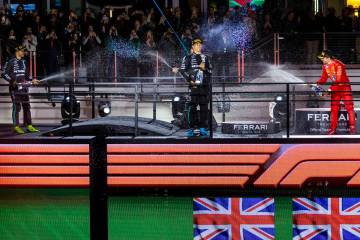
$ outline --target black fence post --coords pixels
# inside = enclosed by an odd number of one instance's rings
[[[139,121],[138,117],[139,105],[138,107],[139,102],[138,87],[137,83],[135,86],[135,115],[134,132],[134,136],[137,137],[138,135],[138,119]]]
[[[153,117],[152,121],[155,121],[157,118],[157,100],[158,92],[157,94],[158,90],[158,85],[157,83],[158,81],[155,77],[153,83],[154,83],[153,92],[154,90],[153,97]]]
[[[107,191],[107,150],[104,136],[98,136],[91,142],[90,149],[90,240],[108,240],[108,214]]]
[[[222,100],[221,104],[222,106],[222,122],[223,124],[226,120],[225,104],[226,103],[225,100],[225,79],[224,77],[222,84]]]
[[[210,115],[208,120],[209,134],[209,138],[212,139],[213,137],[213,98],[212,93],[213,95],[212,88],[212,79],[210,76],[209,87],[209,91],[208,89],[209,95],[209,100],[210,98],[209,107],[209,115]]]
[[[287,115],[286,122],[287,120],[286,124],[287,138],[291,137],[290,136],[290,86],[288,82],[286,85],[286,97],[287,105],[286,103],[287,108],[286,106]]]
[[[72,136],[73,136],[73,109],[74,105],[73,100],[74,102],[73,93],[74,91],[73,86],[74,88],[72,81],[70,81],[69,86],[69,92],[70,108],[69,125],[69,129],[70,131],[69,135]]]
[[[2,63],[3,59],[3,41],[4,40],[0,39],[0,70],[2,70],[2,66],[3,62]]]
[[[93,78],[90,84],[91,86],[91,102],[92,118],[94,119],[96,114],[95,113],[95,81]]]

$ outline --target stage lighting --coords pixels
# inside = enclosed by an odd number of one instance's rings
[[[61,113],[63,120],[63,124],[67,124],[70,120],[70,115],[72,111],[72,117],[73,121],[78,121],[78,120],[80,116],[80,103],[73,94],[71,98],[70,99],[70,95],[66,94],[63,99],[61,105]],[[71,104],[72,105],[72,109],[71,106]],[[71,103],[72,100],[72,104]]]
[[[185,96],[174,96],[172,100],[172,112],[173,118],[179,118],[179,116],[182,116],[185,110],[186,106],[186,104],[187,100]]]
[[[275,102],[282,102],[284,99],[285,98],[281,95],[279,95],[275,97]]]
[[[277,95],[274,100],[276,101],[270,103],[269,106],[269,114],[272,122],[280,122],[281,126],[282,127],[286,125],[287,119],[290,115],[288,117],[287,101],[286,96],[281,95]],[[289,111],[290,112],[290,108]]]
[[[109,101],[101,101],[100,103],[99,101],[98,108],[98,112],[100,116],[101,117],[105,117],[111,113],[111,102]]]

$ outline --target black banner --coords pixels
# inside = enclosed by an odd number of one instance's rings
[[[295,134],[316,135],[327,134],[330,128],[330,108],[303,108],[301,109],[296,109],[295,116]],[[337,134],[349,134],[348,117],[348,113],[344,110],[340,110],[338,116],[338,121]],[[358,133],[359,125],[358,120],[356,123],[356,128]],[[358,116],[359,109],[355,109],[356,116]]]
[[[228,123],[224,122],[226,123],[222,123],[222,133],[227,134],[268,134],[275,133],[280,131],[280,123],[278,122],[244,122]]]

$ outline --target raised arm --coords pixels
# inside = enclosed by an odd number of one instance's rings
[[[328,77],[324,64],[322,67],[322,74],[321,78],[317,81],[317,84],[321,85],[322,84],[326,83],[326,82],[328,78]]]
[[[213,67],[209,58],[210,57],[206,57],[205,64],[205,72],[208,74],[212,74],[212,71]]]

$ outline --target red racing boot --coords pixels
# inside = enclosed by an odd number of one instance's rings
[[[330,129],[327,134],[330,135],[335,135],[336,133],[336,129]]]
[[[356,130],[355,126],[350,126],[350,132],[349,130],[350,135],[355,135],[356,134]]]

